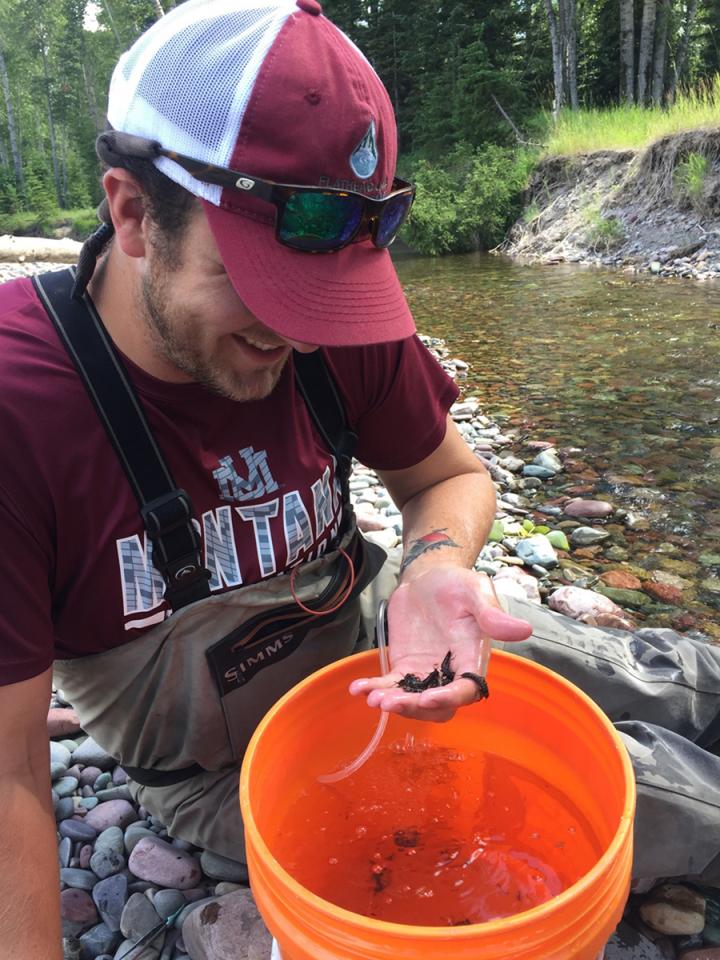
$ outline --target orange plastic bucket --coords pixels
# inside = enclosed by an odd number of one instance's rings
[[[376,650],[334,663],[301,682],[273,706],[257,728],[246,753],[240,779],[240,796],[251,885],[259,910],[281,949],[283,960],[547,960],[598,960],[622,915],[630,884],[635,793],[633,771],[622,742],[609,720],[590,699],[563,678],[520,657],[496,650],[492,655],[489,673],[490,699],[462,710],[447,724],[428,724],[392,717],[385,736],[400,737],[406,731],[455,748],[465,745],[499,754],[537,774],[569,798],[591,828],[602,853],[593,867],[574,884],[544,904],[506,918],[462,926],[420,926],[380,921],[341,908],[309,892],[282,867],[274,855],[281,825],[294,799],[309,781],[346,763],[365,747],[377,723],[377,714],[346,692],[351,679],[376,673]]]

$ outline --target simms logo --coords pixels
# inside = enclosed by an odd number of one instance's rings
[[[258,650],[253,654],[248,654],[242,659],[224,671],[223,676],[223,686],[233,688],[244,684],[263,667],[270,665],[270,662],[287,654],[298,645],[294,632],[281,635]],[[289,645],[292,649],[286,649]]]

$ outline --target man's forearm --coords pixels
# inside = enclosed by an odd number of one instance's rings
[[[485,542],[495,516],[495,489],[489,476],[484,470],[453,477],[419,493],[405,504],[402,510],[404,551],[400,582],[409,582],[433,567],[440,565],[455,565],[467,568],[472,567]]]
[[[0,779],[0,878],[0,940],[3,945],[2,955],[18,960],[62,960],[59,892],[59,868],[57,855],[55,822],[50,794],[49,774],[45,771],[34,772],[29,769],[18,772],[3,770]]]

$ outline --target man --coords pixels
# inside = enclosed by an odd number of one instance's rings
[[[189,0],[156,24],[120,61],[113,78],[107,115],[112,128],[97,144],[106,164],[104,225],[83,251],[76,282],[65,272],[5,286],[0,303],[3,375],[1,512],[3,536],[0,774],[3,949],[16,960],[56,959],[60,951],[57,860],[44,722],[53,670],[88,731],[127,768],[138,800],[167,824],[170,833],[239,860],[245,856],[237,802],[237,769],[251,731],[273,700],[314,669],[354,650],[358,631],[357,595],[376,573],[382,558],[358,537],[347,501],[346,482],[352,436],[357,457],[377,469],[403,513],[407,549],[399,596],[410,610],[434,598],[443,615],[418,636],[411,618],[391,612],[394,669],[426,675],[451,646],[456,672],[478,672],[483,633],[508,641],[528,636],[527,626],[500,611],[470,570],[494,515],[493,485],[446,415],[457,390],[419,343],[387,250],[412,201],[412,187],[395,180],[395,127],[388,96],[366,60],[322,15],[316,0]],[[479,694],[474,681],[463,678],[430,695],[401,694],[393,709],[442,721]],[[323,345],[321,367],[307,367]]]
[[[457,390],[421,347],[386,249],[409,210],[413,188],[395,179],[395,128],[388,97],[366,60],[323,16],[316,0],[188,0],[156,24],[117,64],[107,114],[112,128],[97,144],[106,166],[104,225],[85,247],[75,283],[65,274],[8,284],[0,295],[0,355],[4,386],[1,419],[0,514],[3,526],[0,697],[0,850],[8,865],[0,870],[0,922],[5,950],[17,960],[59,957],[58,882],[45,724],[53,661],[58,681],[89,731],[128,770],[137,800],[169,826],[169,833],[242,861],[244,854],[237,804],[237,771],[248,736],[269,705],[304,675],[355,649],[359,618],[356,599],[382,562],[356,532],[345,489],[350,454],[377,469],[403,515],[405,553],[399,586],[390,604],[392,674],[354,684],[371,706],[442,722],[478,696],[478,686],[460,674],[478,672],[484,637],[517,642],[528,636],[527,614],[542,621],[529,655],[560,649],[582,684],[598,661],[556,617],[520,604],[515,618],[498,609],[489,581],[470,571],[494,516],[494,487],[446,416]],[[451,648],[457,680],[420,694],[402,692],[395,683],[403,673],[427,674]],[[700,715],[692,714],[696,688],[683,680],[689,736],[700,737],[717,702],[710,686]],[[597,636],[623,656],[626,640]],[[706,658],[705,680],[718,665]]]

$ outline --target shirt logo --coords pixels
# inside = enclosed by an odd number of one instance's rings
[[[378,162],[378,155],[375,123],[372,119],[367,131],[350,156],[350,166],[354,174],[363,181],[370,178],[376,170]]]

